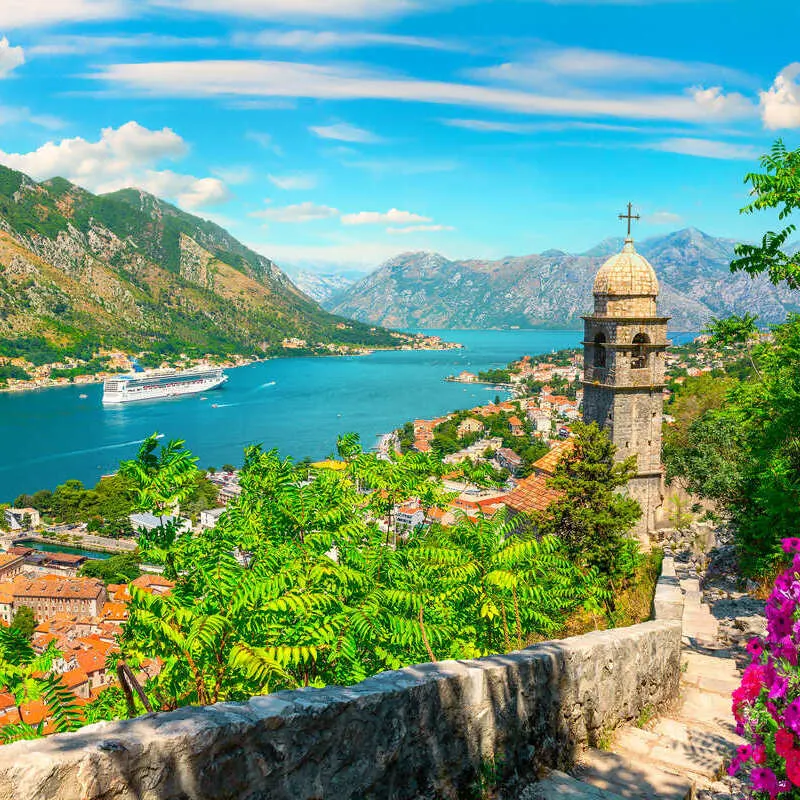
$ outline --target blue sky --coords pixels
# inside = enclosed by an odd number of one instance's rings
[[[622,230],[615,216],[630,199],[644,216],[636,235],[644,238],[691,224],[717,236],[757,237],[770,220],[737,215],[746,198],[743,176],[778,135],[791,146],[800,146],[800,5],[792,0],[450,0],[2,0],[0,10],[0,161],[41,179],[60,174],[96,192],[138,185],[225,226],[240,239],[284,265],[368,268],[401,251],[428,249],[453,257],[495,258],[557,248],[578,252]]]

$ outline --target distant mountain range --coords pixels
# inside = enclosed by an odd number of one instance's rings
[[[348,271],[319,273],[283,264],[283,269],[297,287],[307,295],[316,301],[323,304],[330,301],[336,296],[341,294],[352,285],[365,277],[365,273],[353,270]]]
[[[623,239],[608,239],[579,256],[556,250],[495,261],[477,260],[451,261],[434,252],[403,253],[382,264],[377,270],[324,303],[333,312],[359,321],[393,327],[454,328],[581,327],[580,317],[591,309],[593,277],[606,258],[622,248]],[[736,240],[712,237],[694,228],[689,228],[636,243],[637,250],[647,257],[656,269],[661,287],[659,310],[672,318],[670,325],[673,330],[699,330],[711,317],[747,312],[758,314],[761,323],[780,323],[789,311],[800,311],[800,293],[772,285],[764,276],[754,279],[743,273],[731,274],[729,268]]]
[[[0,166],[0,355],[26,355],[37,351],[91,354],[98,344],[134,351],[147,350],[159,353],[255,354],[280,350],[283,338],[298,338],[313,343],[365,344],[397,344],[387,331],[333,316],[300,291],[271,260],[250,250],[218,225],[186,213],[143,191],[129,189],[97,196],[59,177],[39,184],[24,174]]]

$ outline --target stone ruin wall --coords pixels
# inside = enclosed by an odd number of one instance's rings
[[[579,746],[594,742],[603,731],[637,718],[645,707],[662,708],[679,695],[681,622],[675,621],[674,591],[666,574],[656,598],[656,620],[627,628],[596,632],[564,640],[542,643],[514,653],[468,661],[443,661],[382,673],[349,688],[333,687],[280,692],[241,703],[226,703],[89,726],[77,732],[0,747],[0,800],[303,800],[447,798],[467,797],[482,766],[495,760],[507,771],[531,777],[540,766],[567,768]]]

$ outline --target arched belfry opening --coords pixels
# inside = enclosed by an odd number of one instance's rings
[[[594,336],[594,343],[593,366],[600,368],[605,368],[607,364],[607,358],[605,345],[606,343],[606,337],[601,331]]]
[[[633,339],[633,349],[631,359],[631,369],[645,369],[648,365],[648,350],[646,346],[650,344],[650,339],[645,333],[637,333]]]

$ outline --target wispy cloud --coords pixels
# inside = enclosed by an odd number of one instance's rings
[[[755,146],[698,138],[685,137],[668,139],[657,142],[642,144],[642,148],[705,158],[727,160],[752,160],[758,158],[759,150]]]
[[[339,19],[356,19],[389,17],[412,12],[424,11],[433,7],[446,5],[440,0],[354,0],[150,0],[152,5],[194,12],[277,20],[310,18]]]
[[[271,183],[282,190],[308,190],[314,188],[317,184],[317,180],[316,176],[309,174],[295,174],[279,176],[269,174],[268,178]]]
[[[406,227],[391,227],[387,228],[387,233],[391,235],[407,235],[416,233],[431,232],[442,232],[455,230],[455,227],[443,225],[436,224],[432,225],[413,225]]]
[[[239,165],[241,166],[221,167],[211,169],[212,174],[219,178],[229,185],[234,185],[248,183],[253,179],[253,173],[252,168],[246,165]]]
[[[363,128],[346,123],[338,123],[326,126],[313,126],[309,129],[320,138],[353,143],[377,143],[382,141],[381,137]]]
[[[683,86],[694,83],[724,82],[738,84],[752,84],[752,79],[738,70],[702,62],[690,62],[625,53],[573,47],[544,47],[524,60],[507,62],[494,66],[470,70],[470,75],[481,80],[526,87],[550,89],[562,83],[595,85],[601,82],[624,80],[625,84],[660,83]]]
[[[800,62],[794,62],[779,73],[769,90],[762,92],[760,96],[762,117],[765,127],[769,129],[796,128],[800,127]]]
[[[18,46],[11,46],[8,38],[4,37],[0,39],[0,79],[5,77],[25,62],[25,58],[23,48]]]
[[[344,225],[363,225],[386,224],[401,225],[417,223],[429,223],[433,221],[430,218],[406,211],[402,211],[394,208],[386,212],[363,211],[358,213],[346,214],[341,217],[341,220]]]
[[[450,172],[458,169],[459,165],[458,161],[448,159],[402,158],[390,158],[388,159],[374,159],[346,160],[342,162],[344,166],[357,169],[361,169],[372,173],[377,176],[395,176],[400,175],[407,176],[446,172]]]
[[[376,47],[397,47],[452,51],[466,50],[466,46],[462,43],[446,39],[399,35],[362,31],[321,31],[305,29],[295,30],[268,30],[255,33],[240,33],[233,36],[233,43],[239,46],[255,48],[283,48],[304,51],[340,50]]]
[[[64,56],[101,53],[111,51],[153,48],[205,48],[219,45],[220,39],[213,37],[185,37],[144,33],[125,36],[59,35],[41,39],[27,49],[30,54],[38,56]]]
[[[738,93],[727,94],[719,88],[698,88],[682,94],[600,95],[560,96],[492,86],[401,78],[355,68],[276,61],[195,61],[187,62],[134,63],[109,65],[91,76],[130,92],[169,97],[290,97],[341,100],[379,99],[500,109],[526,114],[581,117],[606,117],[697,122],[738,119],[753,116],[757,109],[752,101]]]
[[[545,132],[559,132],[571,130],[588,131],[604,131],[622,133],[633,133],[654,132],[654,127],[642,125],[628,125],[612,123],[588,122],[576,120],[553,121],[547,122],[518,122],[470,119],[441,119],[441,123],[447,126],[480,132],[491,133],[527,134]],[[678,127],[671,128],[659,127],[656,132],[667,133],[684,133],[687,129]]]
[[[131,9],[124,0],[3,0],[0,4],[0,30],[8,30],[27,27],[35,27],[40,28],[55,24],[97,20],[121,17]]]
[[[11,124],[29,124],[49,130],[58,130],[66,126],[65,121],[53,115],[33,113],[28,107],[18,107],[0,106],[0,125]]]
[[[0,162],[31,175],[38,180],[62,176],[92,191],[105,192],[135,186],[160,196],[176,200],[180,205],[193,209],[224,202],[230,197],[227,188],[221,179],[209,177],[201,178],[168,170],[154,169],[159,162],[181,158],[187,151],[187,146],[183,139],[171,129],[150,130],[133,121],[116,128],[104,128],[98,141],[89,141],[80,137],[48,142],[36,150],[25,153],[7,153],[0,151]]]
[[[662,210],[653,212],[646,217],[647,222],[654,225],[670,225],[679,224],[683,221],[683,217],[676,213]]]
[[[328,206],[318,205],[307,201],[302,203],[281,207],[270,208],[251,213],[250,216],[282,223],[303,223],[337,217],[340,212],[336,209]]]

